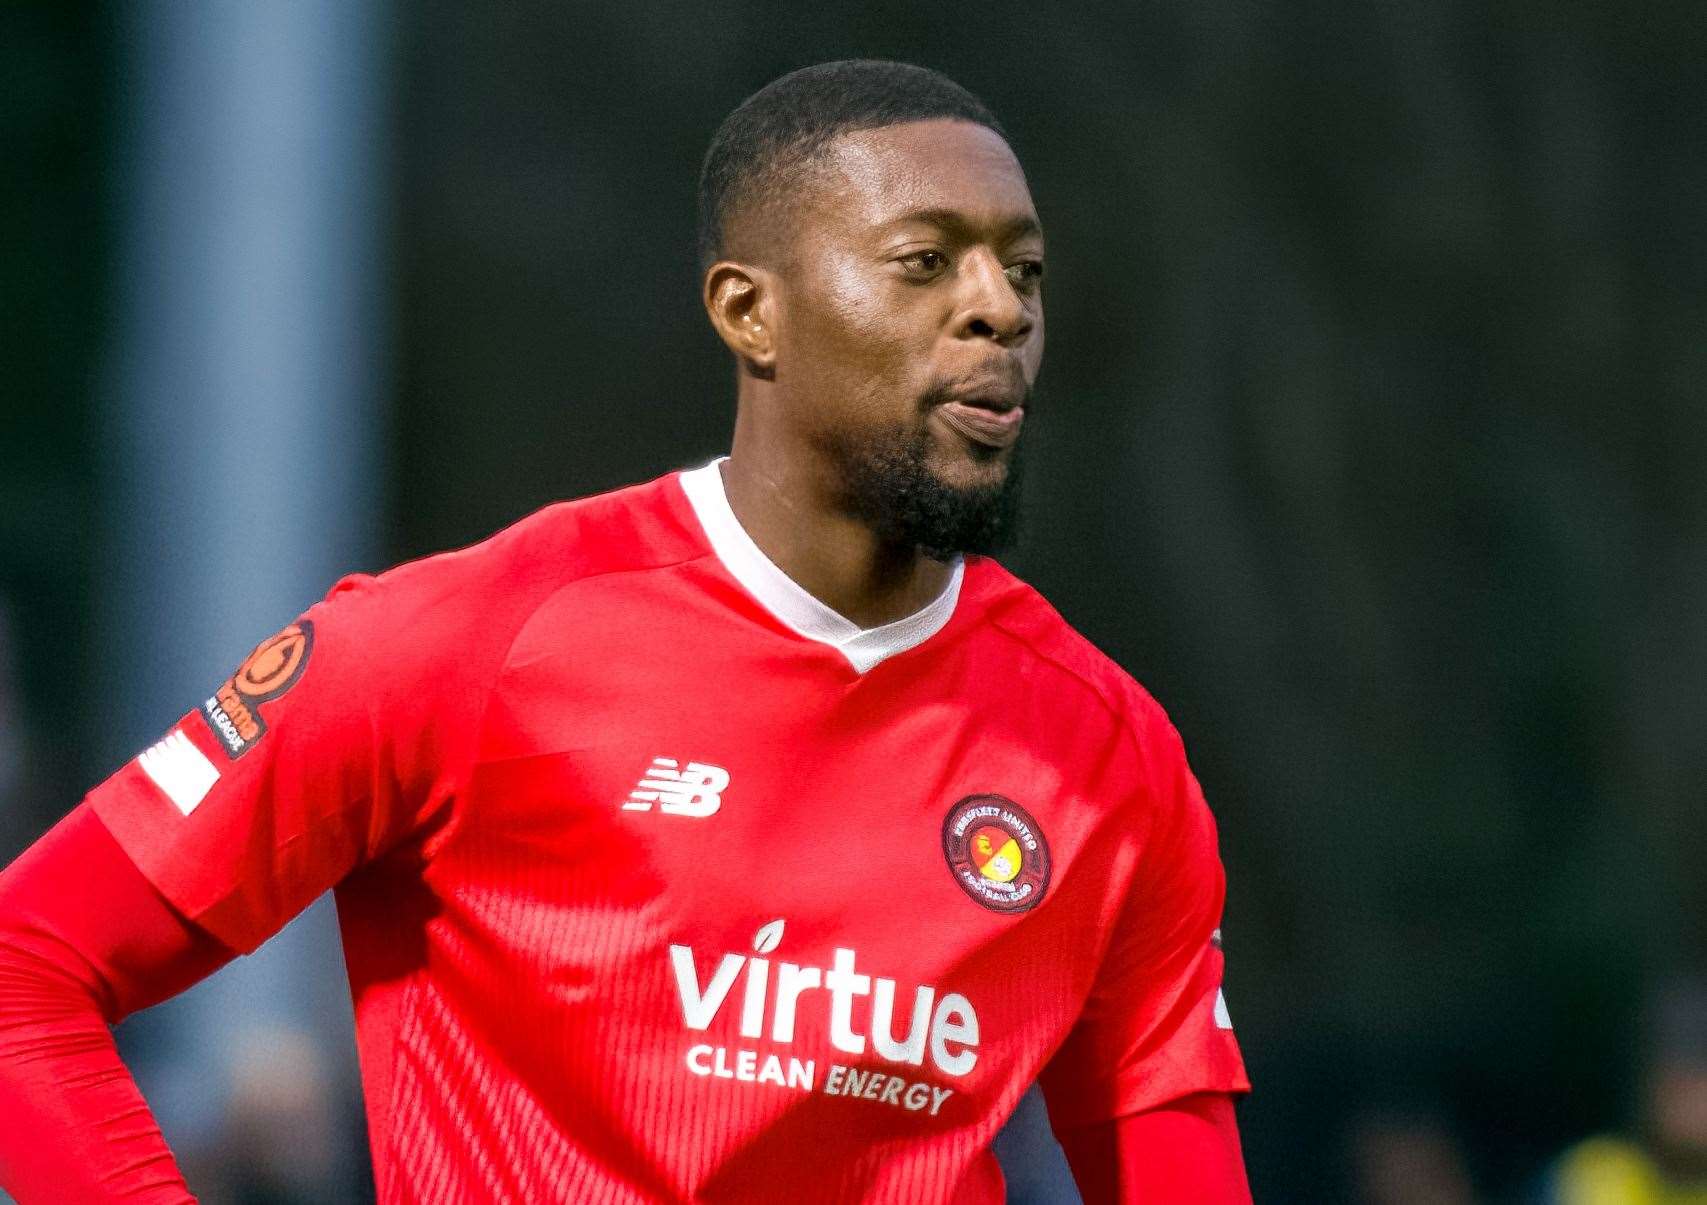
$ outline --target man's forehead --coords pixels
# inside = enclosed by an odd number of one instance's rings
[[[884,227],[913,220],[939,224],[958,219],[976,227],[1018,234],[1037,227],[1035,212],[1023,172],[1007,141],[987,127],[959,120],[930,120],[848,132],[835,139],[821,155],[822,187],[814,209],[861,227]]]

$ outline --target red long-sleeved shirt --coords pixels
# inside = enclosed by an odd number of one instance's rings
[[[1171,725],[1155,702],[1000,567],[975,557],[933,604],[900,623],[860,632],[786,580],[740,530],[714,467],[546,510],[480,546],[342,585],[256,653],[168,735],[91,793],[89,807],[8,873],[0,908],[0,1099],[21,1118],[0,1141],[0,1171],[59,1200],[170,1180],[169,1164],[101,1023],[167,994],[270,934],[327,887],[338,888],[381,1199],[647,1199],[764,1191],[903,1200],[1002,1196],[989,1142],[1028,1084],[1038,1078],[1093,1195],[1149,1189],[1205,1126],[1236,1170],[1227,1094],[1247,1086],[1220,990],[1222,877],[1212,820]],[[1199,1165],[1185,1200],[1236,1202]]]
[[[124,1202],[171,1205],[193,1200],[139,1090],[120,1059],[107,1026],[182,990],[229,961],[232,953],[179,917],[148,884],[87,806],[77,808],[0,876],[0,1112],[0,1183],[21,1202]],[[1249,1200],[1231,1097],[1199,1093],[1161,1108],[1060,1135],[1086,1202],[1236,1202]]]

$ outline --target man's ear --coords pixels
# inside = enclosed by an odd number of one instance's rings
[[[772,380],[775,370],[775,340],[774,321],[777,305],[775,277],[764,269],[725,260],[713,264],[705,274],[703,300],[712,325],[720,338],[750,374]]]

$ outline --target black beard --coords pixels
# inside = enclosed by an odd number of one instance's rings
[[[881,540],[916,548],[933,559],[946,562],[961,554],[993,555],[1011,546],[1018,532],[1022,466],[1017,447],[1011,456],[1003,479],[990,485],[960,489],[946,484],[927,465],[934,440],[928,430],[921,428],[830,441],[826,446],[841,470],[842,503],[848,514],[867,523]]]

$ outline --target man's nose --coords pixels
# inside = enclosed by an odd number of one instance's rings
[[[957,319],[956,334],[964,338],[987,338],[1005,347],[1023,342],[1035,323],[1024,300],[1014,287],[998,257],[985,249],[979,248],[968,253],[962,261],[961,275],[964,292],[961,311]]]

